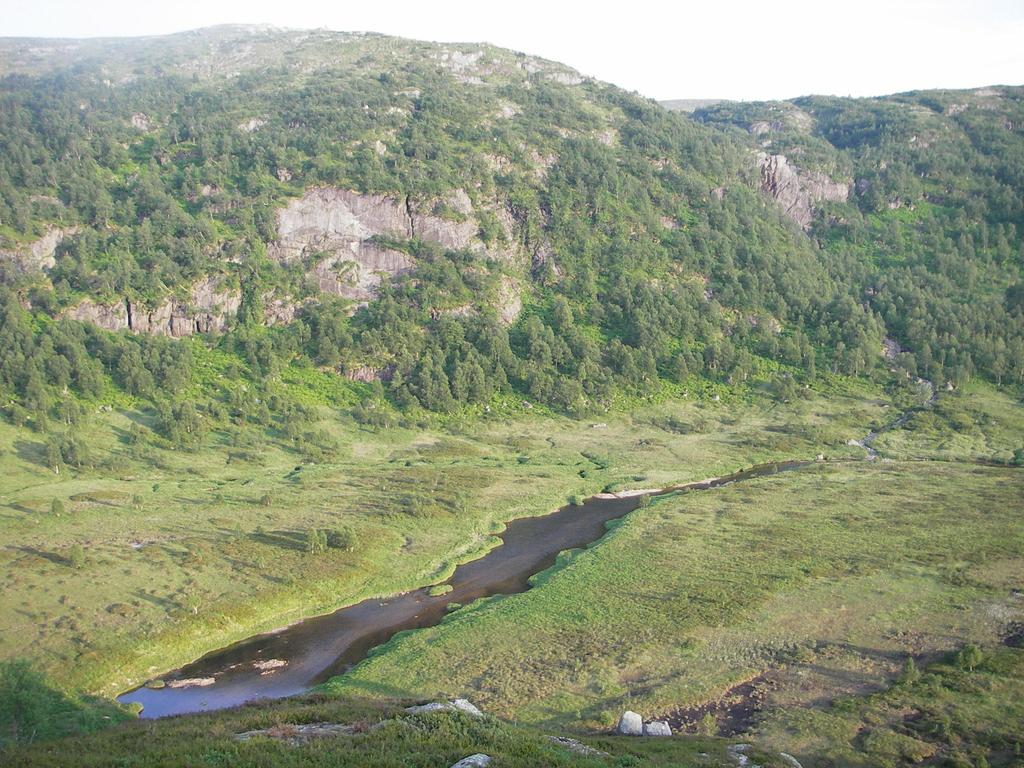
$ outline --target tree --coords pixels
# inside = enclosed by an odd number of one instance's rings
[[[319,529],[313,528],[308,531],[306,535],[306,552],[309,554],[320,554],[326,551],[327,547],[327,536],[325,532]]]
[[[911,684],[917,681],[920,677],[920,673],[912,656],[908,656],[903,668],[900,678],[900,681],[907,684]]]
[[[85,552],[81,544],[77,542],[71,546],[68,556],[68,564],[73,568],[77,570],[83,568],[86,562]]]
[[[63,465],[63,459],[59,440],[55,436],[51,436],[47,441],[45,445],[45,456],[44,460],[47,467],[51,468],[55,474],[59,474],[61,466]]]
[[[332,548],[350,552],[355,548],[356,540],[354,533],[348,528],[341,528],[330,532],[327,543]]]
[[[956,660],[958,666],[967,671],[972,671],[983,662],[983,655],[980,649],[976,646],[972,644],[968,644],[957,653]]]

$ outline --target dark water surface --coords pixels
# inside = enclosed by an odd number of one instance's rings
[[[207,655],[163,678],[168,684],[178,680],[213,678],[212,685],[154,689],[142,687],[118,697],[122,703],[137,702],[143,705],[142,717],[148,718],[231,707],[259,698],[279,698],[299,693],[345,671],[366,657],[369,651],[401,631],[437,625],[446,614],[448,603],[468,604],[482,597],[522,592],[529,588],[529,578],[552,565],[560,551],[584,547],[603,537],[607,523],[637,509],[641,497],[611,498],[598,496],[587,499],[583,505],[563,507],[550,514],[513,520],[499,536],[504,543],[479,559],[460,565],[447,582],[453,590],[442,596],[430,596],[426,587],[387,599],[370,599],[323,616],[307,619],[276,632],[255,636]],[[667,489],[658,493],[699,490],[806,466],[809,462],[795,461],[761,465],[716,479]],[[284,660],[288,665],[264,672],[254,665],[271,660]]]

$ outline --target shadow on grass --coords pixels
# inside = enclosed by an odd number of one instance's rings
[[[52,467],[48,467],[45,462],[45,453],[46,445],[42,442],[34,442],[26,440],[16,440],[14,446],[18,458],[27,463],[34,464],[45,467],[52,470]]]
[[[267,531],[255,533],[251,535],[252,540],[261,543],[295,551],[305,551],[306,547],[306,534],[302,532],[292,531],[279,531]]]
[[[0,748],[94,731],[118,721],[131,719],[132,715],[123,708],[107,700],[94,697],[72,697],[53,685],[26,660],[14,659],[0,663]]]
[[[134,596],[161,608],[168,610],[178,607],[178,604],[171,600],[148,593],[140,589],[133,591]]]
[[[27,546],[17,546],[13,548],[17,551],[44,559],[54,564],[66,566],[70,565],[69,559],[56,553],[50,552]]]

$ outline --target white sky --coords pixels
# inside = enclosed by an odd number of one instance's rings
[[[221,23],[265,23],[288,27],[370,31],[436,41],[485,41],[563,62],[585,73],[655,98],[772,99],[815,93],[862,96],[925,88],[1024,83],[1024,0],[784,0],[626,1],[604,11],[600,2],[453,0],[447,1],[353,0],[0,0],[0,36],[90,37],[162,34]]]

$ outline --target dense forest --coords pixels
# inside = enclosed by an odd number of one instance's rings
[[[1024,382],[1024,91],[936,92],[867,100],[809,98],[786,103],[712,106],[688,117],[542,60],[486,46],[441,46],[367,35],[280,32],[227,28],[139,43],[84,43],[77,57],[35,55],[9,40],[0,82],[0,386],[8,419],[54,434],[47,452],[53,465],[88,463],[88,447],[75,441],[73,426],[87,406],[115,392],[151,407],[164,437],[186,446],[216,423],[280,424],[314,456],[324,439],[303,432],[303,409],[276,385],[289,367],[370,373],[354,413],[367,421],[420,408],[443,413],[509,394],[578,415],[611,406],[615,398],[710,381],[736,386],[757,380],[788,399],[825,372],[860,376],[897,364],[909,374],[957,384],[979,375],[1001,385]],[[475,221],[477,248],[452,248],[426,237],[376,238],[375,246],[402,255],[413,266],[382,281],[366,301],[321,291],[310,259],[275,259],[280,209],[317,187],[391,196],[444,222]],[[112,331],[73,317],[82,304],[154,308],[171,299],[188,304],[190,289],[205,279],[240,297],[223,330],[204,333],[200,343],[232,360],[217,384],[189,389],[202,375],[190,344],[141,332]],[[795,165],[851,182],[850,200],[821,204],[808,231],[796,226],[759,186],[755,149],[786,154]],[[57,241],[51,261],[29,258],[47,237]],[[905,350],[885,365],[880,351],[887,336]],[[270,304],[288,309],[282,322],[267,320]],[[469,199],[464,210],[450,203],[454,191]]]
[[[824,207],[814,223],[812,236],[842,270],[843,278],[860,286],[872,310],[883,319],[887,332],[909,352],[901,361],[911,370],[934,380],[964,381],[978,374],[998,383],[1022,383],[1024,350],[1022,266],[1024,258],[1024,88],[1002,87],[963,91],[928,91],[874,99],[803,98],[788,102],[717,105],[699,110],[694,118],[788,157],[800,166],[854,181],[849,203]]]

